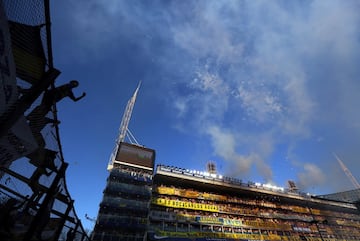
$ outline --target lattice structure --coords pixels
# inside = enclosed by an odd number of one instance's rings
[[[131,118],[133,107],[134,107],[137,96],[137,94],[141,85],[140,81],[133,95],[129,100],[126,107],[125,111],[123,115],[119,130],[119,134],[115,143],[115,146],[110,156],[110,158],[107,169],[110,170],[113,168],[115,157],[118,151],[121,142],[124,142],[126,137],[128,137],[129,141],[129,143],[137,145],[140,145],[130,131],[128,127]]]
[[[360,184],[358,182],[347,167],[345,165],[341,159],[334,153],[335,158],[336,158],[339,163],[339,164],[344,172],[352,183],[356,189],[360,189]]]
[[[49,0],[0,0],[0,42],[1,77],[3,81],[0,90],[0,96],[4,101],[0,102],[0,208],[0,234],[1,240],[34,240],[38,239],[59,240],[65,240],[68,232],[76,240],[89,240],[88,236],[75,212],[72,199],[66,184],[66,169],[68,165],[64,160],[59,133],[56,101],[44,104],[46,90],[55,88],[54,81],[61,72],[54,68],[52,60],[49,6]],[[14,102],[7,101],[10,91]]]

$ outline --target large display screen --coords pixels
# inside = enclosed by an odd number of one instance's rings
[[[152,168],[154,167],[155,154],[154,150],[135,145],[130,144],[122,142],[118,150],[115,160],[121,162],[141,166]]]

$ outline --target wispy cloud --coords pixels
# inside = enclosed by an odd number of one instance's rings
[[[231,167],[231,175],[245,175],[254,167],[265,180],[272,180],[281,155],[310,151],[299,145],[307,141],[317,143],[319,151],[332,153],[334,147],[351,154],[347,160],[357,160],[358,153],[353,145],[346,145],[360,138],[360,112],[354,110],[354,103],[360,103],[360,85],[358,64],[360,60],[360,26],[359,3],[355,1],[201,1],[183,3],[176,1],[91,1],[86,3],[74,3],[77,14],[70,17],[78,24],[73,31],[83,44],[81,48],[99,55],[111,52],[112,48],[118,44],[140,48],[142,60],[155,63],[151,74],[163,77],[152,80],[158,91],[170,95],[161,95],[165,100],[177,126],[193,135],[200,136],[213,147],[214,153]],[[292,155],[288,155],[293,165],[298,172],[297,181],[305,188],[311,182],[321,185],[327,177],[322,171],[328,160],[322,159],[312,162],[305,160],[291,160]]]
[[[298,187],[303,190],[305,189],[313,188],[314,186],[324,184],[326,179],[325,175],[321,169],[317,165],[310,163],[302,163],[303,170],[298,173]]]
[[[277,146],[288,142],[292,143],[290,149],[299,142],[313,137],[316,125],[320,123],[329,124],[323,117],[333,115],[327,107],[329,103],[320,98],[324,89],[349,88],[358,87],[354,79],[341,80],[345,69],[347,75],[355,72],[356,67],[350,62],[357,59],[353,51],[359,51],[358,32],[358,16],[352,8],[352,3],[343,3],[339,1],[330,1],[325,3],[320,1],[286,3],[278,2],[252,2],[248,1],[229,5],[211,2],[207,4],[200,2],[190,20],[183,24],[177,24],[172,27],[175,44],[199,60],[199,67],[204,69],[204,73],[198,76],[198,82],[203,84],[203,92],[187,104],[202,103],[203,107],[197,109],[196,115],[205,115],[201,118],[192,118],[199,132],[207,133],[210,137],[215,153],[235,167],[242,171],[237,174],[249,171],[252,165],[257,166],[263,176],[271,180],[270,158]],[[308,186],[307,180],[319,185],[324,183],[325,176],[320,169],[324,162],[309,163],[304,160],[302,166],[295,167],[299,170],[298,180],[303,187]],[[244,128],[250,125],[259,127],[251,134],[258,137],[268,132],[267,145],[273,147],[267,152],[262,150],[263,146],[259,145],[252,150],[241,150],[238,144],[245,134],[250,135]],[[226,115],[241,116],[237,118],[250,120],[246,125],[231,125],[225,121]],[[349,101],[339,104],[333,102],[336,106],[341,105],[346,110],[352,110],[356,95],[352,94],[349,99],[344,92],[339,94]],[[201,62],[203,58],[212,63],[211,68],[215,74],[210,75],[222,80],[221,85],[216,82],[209,82],[208,65]],[[217,102],[219,112],[209,111],[209,98]],[[222,90],[221,95],[207,86],[216,84],[217,89]],[[347,120],[355,120],[354,115],[349,112],[346,116]],[[341,61],[339,66],[331,65],[328,58],[335,62]],[[216,122],[209,114],[217,115]],[[324,84],[334,86],[322,88]],[[308,178],[316,173],[316,178]]]

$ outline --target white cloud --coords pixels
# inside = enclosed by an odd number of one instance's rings
[[[230,10],[230,5],[226,6],[224,3],[213,1],[206,2],[198,2],[194,5],[192,10],[194,14],[190,17],[193,17],[187,21],[177,23],[170,28],[173,34],[174,42],[180,47],[192,54],[195,58],[214,57],[220,62],[224,61],[226,62],[230,60],[234,63],[241,56],[244,48],[243,43],[234,38],[234,35],[229,31],[228,26],[227,18],[222,14],[222,10],[226,9],[226,11]]]
[[[248,115],[252,116],[254,118],[258,121],[263,122],[267,122],[273,120],[275,116],[281,114],[283,108],[277,96],[270,92],[271,90],[265,88],[251,87],[246,87],[240,83],[237,92],[239,92],[234,95],[239,98],[241,107],[246,111]]]
[[[322,170],[317,166],[315,164],[309,163],[303,163],[303,169],[302,171],[298,173],[298,186],[303,190],[304,190],[318,186],[324,184],[326,179],[324,174]]]
[[[323,141],[316,143],[329,148],[341,144],[342,151],[354,155],[348,160],[356,160],[358,155],[357,148],[347,143],[355,143],[360,136],[360,112],[354,110],[354,103],[360,103],[360,85],[358,64],[360,60],[360,18],[357,1],[318,0],[312,1],[197,1],[186,4],[171,2],[163,6],[120,1],[113,0],[74,4],[77,16],[70,15],[77,24],[77,35],[88,49],[103,54],[105,49],[124,39],[137,44],[147,55],[160,60],[159,68],[151,70],[165,77],[161,80],[154,80],[162,97],[166,100],[177,119],[177,124],[194,135],[209,138],[216,154],[227,162],[237,166],[239,170],[249,171],[253,165],[265,179],[271,179],[270,161],[274,152],[282,145],[290,152],[304,151],[296,144],[319,135]],[[295,165],[300,169],[299,177],[304,186],[311,173],[318,174],[319,179],[313,182],[322,183],[321,168],[326,160],[320,159],[314,164]],[[184,86],[185,91],[169,90],[169,79],[178,86]],[[335,131],[337,136],[329,137]],[[153,39],[161,40],[154,44]],[[157,45],[156,51],[151,44]]]
[[[262,134],[255,139],[251,136],[246,136],[245,132],[241,134],[233,132],[225,128],[221,128],[220,126],[212,125],[208,126],[205,126],[206,132],[210,137],[212,146],[214,149],[214,153],[224,159],[227,164],[226,174],[229,176],[243,177],[248,175],[253,164],[256,168],[257,172],[263,177],[266,182],[271,181],[273,173],[270,166],[266,163],[266,157],[273,152],[273,142],[270,135]]]
[[[210,135],[215,152],[224,159],[235,165],[240,165],[243,170],[249,170],[249,166],[253,165],[267,169],[271,152],[262,152],[263,147],[259,146],[245,155],[238,154],[236,143],[240,135],[246,133],[250,135],[241,125],[236,126],[223,122],[228,114],[235,119],[244,119],[244,113],[251,122],[247,122],[246,126],[259,126],[258,130],[253,133],[254,137],[271,132],[267,140],[273,149],[280,143],[292,142],[289,148],[296,147],[296,143],[312,136],[315,124],[329,113],[328,103],[322,102],[318,99],[318,95],[322,90],[321,85],[329,80],[317,79],[319,74],[323,77],[329,77],[334,88],[343,86],[345,90],[354,84],[352,80],[340,80],[344,68],[336,65],[334,69],[314,68],[313,64],[318,63],[320,68],[328,56],[353,66],[349,61],[354,57],[354,50],[359,51],[358,14],[351,8],[351,4],[338,1],[315,1],[307,3],[290,3],[285,6],[278,2],[250,1],[243,4],[232,2],[232,10],[225,4],[220,2],[205,4],[201,3],[193,8],[195,13],[186,23],[172,25],[172,30],[175,44],[196,59],[212,59],[212,67],[206,70],[217,74],[201,74],[191,87],[205,91],[195,97],[190,104],[199,103],[196,114],[203,117],[191,120],[200,133],[206,132]],[[309,173],[317,174],[317,180],[308,179],[320,184],[324,177],[317,165],[305,163],[304,169],[299,176],[304,186]],[[350,98],[342,91],[343,100],[348,99],[340,105],[352,111],[352,101],[359,98],[352,94]],[[215,108],[211,109],[209,99],[217,100],[222,99]],[[233,129],[231,134],[218,134],[225,129]],[[227,86],[228,91],[216,92],[215,89],[221,90],[221,86]],[[346,116],[353,120],[355,116],[349,111]],[[214,129],[204,131],[209,125],[218,126]],[[240,10],[240,4],[247,11]],[[267,153],[258,158],[259,153]],[[217,118],[209,117],[217,114]],[[215,81],[221,79],[221,84]],[[209,124],[204,126],[204,121]],[[206,69],[207,65],[201,67]]]
[[[185,125],[191,125],[199,131],[203,133],[206,132],[203,128],[208,123],[214,123],[221,122],[228,108],[229,96],[230,91],[228,85],[216,72],[212,72],[206,68],[198,68],[193,79],[189,83],[185,84],[189,92],[185,95],[177,95],[173,98],[176,108],[183,111],[181,116]],[[199,129],[199,125],[203,127]]]
[[[211,136],[212,145],[216,154],[225,159],[225,160],[230,162],[232,167],[230,175],[235,176],[241,174],[245,174],[249,171],[251,166],[252,160],[248,155],[248,157],[238,154],[236,148],[236,140],[234,136],[230,133],[216,126],[207,126],[207,134]]]
[[[187,106],[187,102],[188,102],[185,98],[181,99],[175,100],[174,104],[177,114],[178,117],[183,117],[185,113],[186,113],[188,108]]]

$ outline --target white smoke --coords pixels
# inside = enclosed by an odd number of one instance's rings
[[[192,135],[205,137],[201,141],[211,145],[215,154],[225,162],[234,175],[240,176],[250,173],[254,167],[263,178],[270,181],[275,176],[282,176],[286,179],[294,179],[291,173],[275,173],[283,171],[278,166],[288,153],[304,153],[301,163],[289,155],[289,163],[298,175],[300,185],[307,188],[311,182],[321,185],[325,181],[331,182],[333,178],[321,172],[331,159],[324,155],[335,150],[347,154],[346,158],[358,177],[360,168],[356,161],[359,154],[357,145],[360,134],[360,112],[355,110],[354,103],[360,103],[360,85],[358,64],[360,60],[360,17],[358,13],[359,5],[358,1],[322,0],[308,1],[194,1],[186,4],[175,1],[166,3],[159,2],[93,1],[73,3],[76,15],[68,16],[76,23],[74,33],[79,40],[79,50],[81,54],[94,52],[101,57],[110,52],[121,41],[131,42],[144,53],[143,57],[157,63],[157,69],[151,69],[150,77],[154,72],[163,77],[152,80],[157,92],[152,94],[163,99],[179,130],[186,131]],[[320,158],[311,163],[306,156],[310,149],[303,144],[310,145]]]

